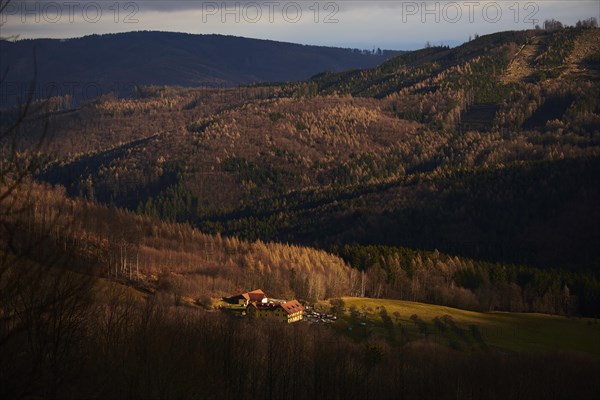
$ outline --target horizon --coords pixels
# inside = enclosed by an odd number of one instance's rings
[[[398,50],[403,51],[423,48],[427,44],[455,47],[467,42],[470,38],[498,32],[531,29],[549,19],[556,19],[567,25],[573,25],[579,20],[600,16],[596,1],[579,0],[564,2],[552,0],[533,1],[431,1],[423,2],[382,0],[372,1],[310,1],[253,2],[249,1],[120,1],[106,2],[87,0],[74,3],[45,1],[12,0],[1,15],[3,38],[32,39],[73,39],[86,36],[144,31],[233,36],[254,39],[318,46],[346,48]]]
[[[360,48],[330,45],[293,42],[275,39],[262,38],[256,37],[242,36],[234,34],[210,33],[194,33],[178,31],[156,30],[131,30],[131,31],[83,34],[83,36],[77,36],[60,38],[48,37],[24,38],[0,38],[0,41],[4,41],[14,43],[39,40],[65,41],[77,40],[97,36],[101,37],[105,36],[120,35],[125,35],[139,33],[154,33],[197,36],[217,36],[271,42],[302,46],[330,48],[337,48],[347,50],[359,49],[360,50],[374,50],[371,48]],[[424,48],[426,43],[421,47],[409,50],[382,48],[378,48],[383,51],[398,52],[407,52]],[[469,41],[465,41],[455,45],[430,43],[434,46],[448,46],[451,48],[458,47]],[[488,34],[480,35],[481,37],[509,31],[499,31]]]
[[[0,37],[0,41],[15,43],[27,41],[42,40],[47,40],[66,41],[83,39],[88,37],[99,36],[124,35],[138,33],[155,33],[176,34],[196,36],[211,36],[230,37],[234,38],[254,40],[303,46],[348,49],[354,49],[350,47],[332,46],[316,44],[292,42],[274,39],[270,39],[254,37],[243,36],[232,34],[210,33],[194,33],[179,31],[155,30],[131,30],[131,31],[100,33],[92,33],[81,36],[77,36],[60,38],[47,37],[25,38],[20,37],[11,39],[12,38],[5,39]],[[382,51],[401,51],[403,50],[382,49]],[[359,49],[363,51],[368,49]]]

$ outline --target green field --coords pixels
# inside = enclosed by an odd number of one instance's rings
[[[459,329],[463,329],[467,342],[471,342],[471,346],[466,343],[462,347],[473,347],[476,341],[468,334],[474,324],[480,332],[486,346],[513,351],[538,352],[555,350],[585,353],[600,358],[600,321],[588,318],[570,318],[559,316],[540,314],[493,312],[482,313],[441,306],[397,300],[358,298],[347,297],[343,299],[345,306],[345,321],[352,326],[349,309],[354,305],[361,316],[358,321],[366,323],[365,330],[378,334],[383,333],[382,320],[379,315],[382,305],[396,326],[403,326],[410,338],[425,337],[443,342],[455,339],[456,335],[449,331],[441,332],[434,323],[434,318],[449,315]],[[420,333],[411,317],[416,314],[427,326],[427,334]]]

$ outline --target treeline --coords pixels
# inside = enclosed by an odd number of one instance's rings
[[[536,312],[569,315],[600,315],[600,280],[593,274],[552,269],[542,269],[525,266],[484,262],[444,254],[437,251],[422,251],[398,247],[347,245],[340,248],[334,246],[332,252],[339,255],[353,267],[363,271],[362,280],[363,295],[369,297],[392,298],[451,306],[459,308],[486,311]]]

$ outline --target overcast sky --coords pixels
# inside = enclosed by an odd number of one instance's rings
[[[530,1],[363,1],[274,0],[256,1],[210,1],[190,0],[186,1],[142,0],[135,1],[95,0],[66,0],[48,1],[13,0],[3,12],[0,37],[17,36],[21,38],[70,38],[92,34],[124,32],[139,30],[156,30],[207,34],[213,33],[309,44],[358,48],[407,49],[421,48],[428,42],[453,46],[462,43],[476,33],[480,35],[499,31],[531,28],[549,18],[554,18],[572,26],[580,19],[594,17],[600,20],[600,1],[558,0]]]

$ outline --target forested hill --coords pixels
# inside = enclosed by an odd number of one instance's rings
[[[351,94],[355,96],[383,98],[392,94],[433,93],[439,90],[467,90],[475,103],[496,103],[507,99],[511,89],[523,83],[535,84],[550,79],[569,77],[576,80],[598,79],[600,68],[598,56],[600,49],[600,30],[596,28],[566,28],[552,31],[541,30],[509,31],[483,36],[452,49],[444,46],[427,48],[402,54],[374,68],[361,71],[347,71],[339,73],[326,72],[314,77],[311,81],[321,94]]]
[[[134,85],[178,85],[188,87],[224,87],[255,82],[295,81],[305,79],[324,71],[342,71],[352,69],[373,67],[398,53],[394,52],[380,52],[372,53],[348,49],[303,45],[222,35],[198,35],[164,32],[131,32],[119,34],[94,35],[68,40],[23,40],[15,42],[0,41],[0,70],[9,72],[3,81],[5,95],[0,101],[2,105],[12,104],[20,93],[27,89],[34,76],[34,50],[37,62],[36,94],[42,97],[54,95],[73,94],[76,99],[89,98],[99,93],[115,92],[128,95]]]
[[[558,270],[597,277],[600,257],[599,228],[600,111],[598,71],[600,29],[570,29],[555,31],[507,32],[481,37],[455,49],[430,48],[401,55],[377,68],[345,74],[322,74],[307,81],[269,86],[252,85],[228,89],[191,89],[168,87],[145,87],[135,99],[102,98],[73,109],[58,98],[44,104],[51,112],[49,118],[32,118],[22,125],[18,144],[24,155],[30,149],[40,164],[38,179],[67,188],[67,194],[169,221],[190,223],[204,233],[219,233],[239,238],[343,249],[347,245],[381,245],[439,252],[484,262],[523,265],[545,271]],[[588,287],[557,279],[554,292],[565,286],[579,294],[582,311]],[[346,260],[358,268],[376,272],[382,264],[377,256],[357,263],[350,257]],[[38,151],[39,133],[47,129],[48,139]],[[526,285],[529,280],[516,278],[510,282]]]

